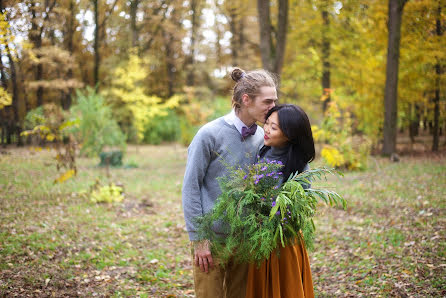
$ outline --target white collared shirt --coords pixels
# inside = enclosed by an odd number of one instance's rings
[[[224,117],[224,119],[228,124],[233,125],[234,125],[241,135],[242,135],[242,129],[243,127],[247,127],[248,128],[237,116],[234,109],[232,109],[232,111]]]

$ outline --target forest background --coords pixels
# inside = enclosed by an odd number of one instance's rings
[[[200,125],[229,110],[232,83],[227,74],[235,65],[245,69],[265,68],[280,76],[280,101],[300,104],[308,113],[314,124],[323,126],[323,117],[340,120],[353,134],[367,137],[370,148],[388,155],[395,153],[397,131],[406,133],[413,143],[421,128],[432,136],[430,147],[435,151],[439,149],[439,137],[445,127],[444,62],[446,54],[443,33],[445,28],[444,5],[440,0],[389,1],[332,1],[328,0],[266,1],[137,1],[8,1],[2,0],[0,6],[3,16],[1,22],[1,138],[3,144],[24,143],[21,132],[41,124],[29,114],[44,114],[42,106],[50,103],[67,111],[76,103],[76,90],[92,87],[89,93],[102,97],[125,136],[125,141],[133,143],[159,143],[163,141],[180,141],[187,145]],[[339,114],[332,111],[323,116],[332,102]]]
[[[279,102],[298,104],[309,114],[317,147],[316,166],[326,165],[344,170],[347,182],[328,180],[350,203],[347,212],[322,210],[316,251],[311,257],[316,293],[322,296],[361,295],[397,295],[445,296],[445,270],[444,203],[446,128],[445,64],[446,56],[446,3],[441,0],[340,0],[279,0],[275,1],[231,0],[153,0],[30,0],[22,1],[0,0],[0,119],[2,148],[0,158],[0,295],[124,295],[194,295],[180,200],[180,188],[186,157],[186,148],[201,125],[230,111],[233,82],[228,74],[236,66],[248,71],[263,67],[279,76]],[[165,244],[174,247],[176,255],[164,248]]]

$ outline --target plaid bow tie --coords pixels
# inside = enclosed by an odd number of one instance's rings
[[[255,125],[254,123],[250,128],[246,127],[247,126],[242,127],[242,137],[245,138],[251,135],[254,135],[256,131],[257,127],[256,123]]]

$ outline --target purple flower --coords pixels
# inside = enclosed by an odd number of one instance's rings
[[[263,197],[260,199],[263,201],[266,199]]]
[[[248,176],[247,173],[243,178],[243,180],[246,180]]]
[[[261,168],[261,171],[264,171],[268,168],[265,166]]]
[[[254,184],[256,184],[257,185],[259,181],[260,180],[255,180]]]
[[[278,179],[280,178],[276,175],[272,178],[277,179]]]
[[[276,213],[276,215],[280,215],[280,211],[279,209]]]
[[[282,175],[283,173],[282,172],[278,172],[277,175]]]
[[[258,175],[257,178],[260,179],[264,177],[264,175],[262,174],[260,175]]]
[[[272,203],[272,207],[273,207],[277,204],[276,203],[274,200]]]
[[[278,186],[274,186],[274,189],[278,189],[280,187]]]
[[[278,162],[277,160],[277,164],[282,165],[284,164],[279,160]]]

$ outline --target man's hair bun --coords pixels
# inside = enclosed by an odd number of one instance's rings
[[[238,68],[235,68],[231,73],[231,78],[236,82],[238,82],[245,74],[245,73],[242,69]]]

